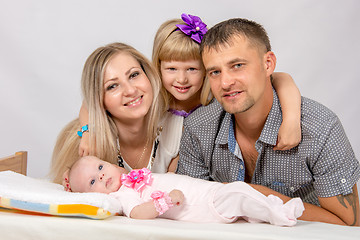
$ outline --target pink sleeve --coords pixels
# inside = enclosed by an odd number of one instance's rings
[[[109,194],[114,197],[120,201],[123,210],[123,214],[128,217],[130,217],[130,214],[133,208],[145,202],[142,198],[141,200],[140,194],[132,189],[128,188],[120,188],[119,191],[112,193]]]

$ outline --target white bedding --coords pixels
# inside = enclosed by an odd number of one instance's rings
[[[55,240],[85,239],[83,240],[100,239],[165,239],[223,239],[227,240],[234,239],[250,240],[255,239],[274,239],[278,240],[287,239],[300,239],[304,240],[317,239],[335,240],[356,239],[360,239],[360,227],[348,227],[322,223],[299,221],[297,225],[293,227],[279,227],[265,223],[257,224],[248,223],[243,221],[231,224],[206,224],[182,222],[164,219],[146,220],[137,220],[119,216],[113,216],[103,220],[96,220],[84,218],[70,217],[55,217],[37,216],[4,212],[0,212],[0,239],[12,240],[13,239],[34,239],[38,240],[47,239]]]

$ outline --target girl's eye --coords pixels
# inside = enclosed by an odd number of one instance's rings
[[[177,70],[176,69],[176,68],[171,67],[169,68],[168,69],[168,70],[173,71]]]
[[[103,169],[103,165],[99,165],[98,169],[101,170]]]
[[[94,185],[95,181],[94,179],[92,180],[91,180],[90,184],[93,185]]]

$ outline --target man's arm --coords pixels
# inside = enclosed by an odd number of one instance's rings
[[[353,193],[343,196],[341,195],[332,197],[324,198],[319,198],[319,200],[321,207],[316,206],[308,203],[304,203],[305,210],[299,220],[312,221],[322,222],[343,225],[350,225],[359,226],[359,201],[357,189],[356,184],[353,188]],[[271,194],[279,197],[285,202],[289,201],[291,198],[275,191],[262,185],[249,184],[254,188],[259,191],[263,194],[267,196]]]
[[[358,192],[356,183],[353,188],[353,192],[349,194],[345,195],[340,195],[332,197],[326,198],[319,198],[320,205],[325,209],[337,216],[347,225],[354,226],[360,226],[359,215],[360,217],[359,201]]]
[[[193,135],[189,129],[188,129],[185,124],[183,133],[180,144],[179,157],[178,163],[176,171],[177,174],[187,175],[195,178],[199,178],[209,180],[209,174],[210,176],[209,170],[205,164],[200,152],[201,147],[199,141],[196,136]]]

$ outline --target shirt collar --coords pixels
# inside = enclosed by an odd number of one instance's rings
[[[263,129],[259,138],[259,141],[275,146],[277,143],[277,138],[279,129],[282,122],[282,113],[278,97],[276,92],[273,88],[273,102],[272,107],[269,113]],[[231,131],[234,136],[234,131],[229,129],[231,128],[233,129],[234,120],[231,114],[224,111],[225,115],[221,124],[219,132],[215,142],[217,144],[229,144],[229,134]]]
[[[282,113],[280,103],[276,92],[273,88],[273,102],[272,107],[269,113],[266,121],[260,136],[259,140],[265,143],[275,146],[277,143],[277,138],[279,129],[282,122]]]

